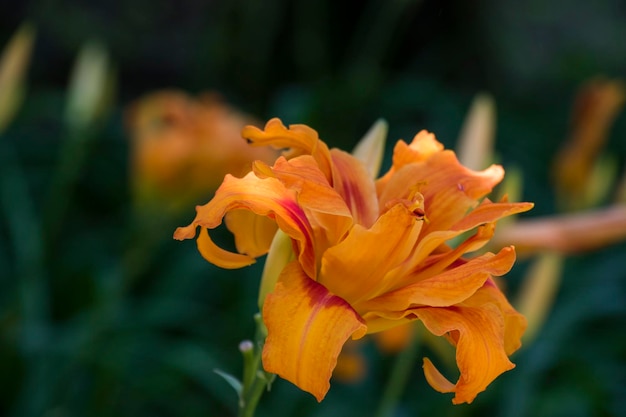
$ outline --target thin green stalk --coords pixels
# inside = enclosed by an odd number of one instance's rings
[[[267,331],[260,315],[256,314],[255,319],[257,324],[256,337],[256,341],[250,349],[242,349],[244,356],[244,360],[243,385],[239,403],[239,417],[253,417],[259,401],[264,391],[269,389],[276,375],[264,371],[262,365],[262,351],[265,339],[267,335]]]
[[[85,162],[88,151],[89,143],[94,135],[90,132],[73,130],[68,132],[66,139],[62,142],[59,158],[50,187],[44,220],[44,225],[47,233],[46,237],[49,244],[54,244],[62,225],[63,218],[74,194],[76,184],[79,178]]]
[[[44,265],[44,256],[42,238],[40,231],[40,220],[37,214],[32,196],[28,188],[26,174],[19,162],[17,154],[9,142],[0,143],[0,154],[2,158],[0,165],[0,221],[6,222],[14,256],[15,281],[17,286],[18,311],[8,313],[20,318],[17,328],[19,332],[18,348],[24,356],[24,377],[20,383],[22,387],[21,394],[16,399],[15,409],[22,415],[41,415],[52,394],[51,389],[53,385],[43,382],[49,374],[52,364],[46,348],[50,342],[49,304],[49,295],[48,282]]]
[[[413,329],[413,334],[408,346],[397,355],[386,387],[375,415],[377,417],[391,417],[396,409],[399,401],[405,390],[411,371],[414,369],[420,344],[419,329]]]

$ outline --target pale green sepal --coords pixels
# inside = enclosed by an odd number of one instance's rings
[[[523,173],[518,167],[513,165],[514,166],[507,167],[505,176],[502,182],[497,189],[498,200],[500,200],[506,196],[508,201],[514,202],[523,201],[523,186],[524,182]],[[519,215],[507,216],[499,220],[497,228],[501,229],[516,222]]]
[[[493,160],[496,122],[495,111],[495,103],[493,98],[488,94],[479,94],[473,100],[461,130],[455,150],[458,158],[462,165],[474,170],[484,170]]]
[[[268,293],[272,292],[279,277],[285,266],[294,259],[291,238],[281,230],[278,230],[275,235],[271,244],[263,270],[259,292],[258,302],[260,311],[262,311],[265,298]]]
[[[75,63],[70,80],[68,95],[68,104],[66,110],[66,120],[71,127],[81,129],[91,125],[103,111],[111,94],[110,89],[112,85],[111,72],[107,53],[103,46],[96,42],[88,42],[81,49]]]
[[[364,163],[373,180],[377,178],[381,167],[384,154],[385,144],[388,132],[388,125],[386,121],[382,119],[378,119],[372,126],[358,143],[352,151],[352,155]]]

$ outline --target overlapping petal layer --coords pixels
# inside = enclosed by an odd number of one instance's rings
[[[304,272],[298,263],[294,262],[285,267],[273,293],[267,296],[263,310],[263,316],[268,332],[263,353],[263,361],[266,371],[275,373],[297,385],[302,389],[311,393],[321,402],[330,386],[329,381],[342,346],[350,336],[357,340],[366,333],[367,327],[361,318],[345,300],[332,294],[322,285],[310,279]]]
[[[432,378],[436,373],[433,365],[425,361],[424,368],[428,381],[434,388],[443,392],[455,392],[453,403],[457,404],[465,402],[471,403],[478,393],[482,392],[501,373],[514,367],[502,346],[504,322],[498,307],[493,304],[489,303],[481,306],[470,306],[460,305],[453,308],[436,308],[428,307],[415,309],[414,313],[424,324],[427,329],[435,335],[442,336],[452,332],[451,337],[457,339],[456,345],[457,351],[456,358],[460,373],[459,379],[452,390],[449,384],[442,384],[439,379]]]
[[[408,144],[401,141],[395,147],[392,168],[375,182],[359,160],[337,149],[330,150],[313,129],[302,125],[286,127],[277,119],[271,119],[263,130],[248,126],[242,134],[254,144],[288,149],[272,166],[257,162],[244,178],[227,177],[212,201],[198,209],[193,224],[176,231],[175,238],[194,238],[197,226],[201,227],[198,244],[204,258],[225,268],[245,266],[269,250],[275,229],[280,229],[290,240],[295,256],[270,257],[290,261],[280,273],[270,272],[262,286],[264,295],[263,316],[268,332],[263,358],[265,370],[278,374],[321,400],[326,393],[337,356],[346,340],[416,320],[422,321],[433,334],[444,336],[456,347],[460,376],[455,385],[444,378],[429,360],[425,360],[424,369],[428,380],[436,390],[455,393],[454,403],[470,402],[499,374],[514,367],[507,357],[519,347],[526,322],[510,305],[490,277],[507,273],[515,261],[515,250],[508,246],[496,254],[488,253],[466,260],[464,256],[483,247],[493,235],[495,224],[500,218],[528,210],[533,206],[528,203],[492,202],[484,198],[503,177],[505,171],[495,165],[483,171],[472,171],[461,165],[452,151],[445,150],[432,134],[422,131]],[[238,253],[225,252],[212,242],[207,231],[218,226],[225,215],[228,229],[233,232]],[[448,242],[463,235],[467,238],[453,246]]]

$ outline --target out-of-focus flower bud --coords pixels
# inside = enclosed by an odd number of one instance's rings
[[[495,102],[491,96],[487,94],[479,94],[474,98],[463,125],[457,143],[456,152],[460,162],[465,166],[471,169],[478,170],[486,168],[494,159],[494,146],[496,125],[495,114]]]
[[[603,148],[614,120],[626,101],[626,88],[623,82],[598,78],[590,81],[582,87],[577,97],[572,114],[571,131],[569,139],[562,148],[554,162],[554,175],[559,201],[563,208],[571,210],[590,207],[603,197],[598,191],[601,184],[611,184],[615,173],[602,168],[607,166],[606,161],[600,164],[599,157]]]
[[[24,94],[24,81],[32,50],[35,36],[35,29],[29,24],[25,22],[17,31],[9,41],[0,57],[0,133],[4,130],[13,117],[20,105]]]
[[[352,152],[353,155],[364,163],[373,179],[377,178],[381,167],[384,154],[385,144],[388,131],[388,125],[385,120],[379,119],[372,126],[355,147]]]
[[[112,95],[113,76],[110,67],[106,50],[98,42],[87,42],[80,51],[70,78],[68,97],[68,104],[66,108],[66,120],[71,129],[83,130],[93,125],[104,112],[110,102]]]

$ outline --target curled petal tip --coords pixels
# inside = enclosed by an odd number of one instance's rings
[[[423,360],[423,368],[426,380],[432,388],[439,392],[444,393],[450,393],[455,391],[455,385],[442,375],[439,371],[434,365],[428,358],[424,357]]]
[[[190,224],[190,225],[182,227],[178,227],[175,231],[173,236],[174,238],[175,239],[180,241],[194,238],[196,234],[196,225],[194,224]]]
[[[222,268],[229,269],[233,269],[240,268],[254,264],[256,262],[254,258],[246,255],[232,252],[225,250],[216,245],[211,239],[206,228],[202,228],[197,239],[197,247],[202,256],[208,261]]]

